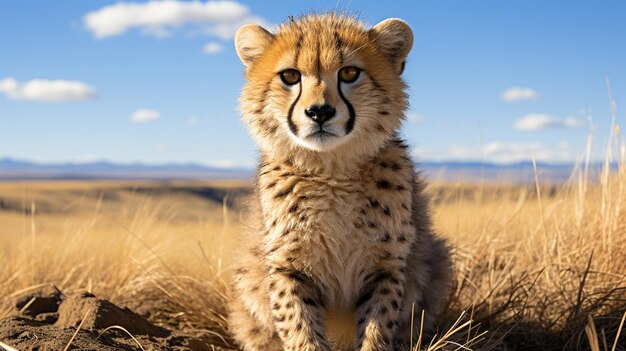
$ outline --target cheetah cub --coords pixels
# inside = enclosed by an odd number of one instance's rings
[[[230,304],[229,327],[242,350],[365,350],[370,351],[408,349],[411,332],[417,335],[423,309],[427,323],[433,321],[447,295],[450,271],[449,253],[444,243],[433,234],[423,182],[415,171],[405,143],[397,136],[407,105],[406,85],[400,77],[414,39],[410,26],[398,19],[387,19],[369,29],[353,18],[334,14],[323,14],[292,18],[273,33],[257,25],[245,25],[238,30],[235,39],[237,52],[245,67],[246,82],[240,98],[243,118],[257,142],[262,156],[257,175],[255,193],[247,220],[249,229],[244,238],[234,279],[234,292]],[[410,331],[412,304],[415,308],[415,330]]]

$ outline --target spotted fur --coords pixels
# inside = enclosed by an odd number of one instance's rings
[[[230,304],[229,327],[243,350],[390,350],[408,348],[413,304],[416,312],[414,336],[423,310],[429,326],[439,311],[447,294],[450,269],[449,255],[444,243],[433,234],[424,184],[415,170],[405,143],[397,136],[407,105],[406,85],[400,77],[413,41],[412,30],[400,19],[388,19],[369,29],[353,18],[334,14],[322,14],[288,20],[274,34],[254,24],[240,28],[235,39],[237,51],[245,66],[246,83],[241,96],[241,109],[244,120],[259,145],[262,155],[257,174],[255,195],[247,217],[249,230],[245,233],[234,278],[234,293]],[[321,124],[307,116],[307,108],[327,105],[335,110],[333,117]],[[349,84],[340,80],[338,73],[343,66],[360,68],[359,78]],[[296,70],[302,75],[298,84],[287,84],[279,76],[287,69]]]

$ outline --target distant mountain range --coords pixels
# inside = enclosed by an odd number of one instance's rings
[[[0,179],[9,180],[64,179],[156,179],[246,179],[251,177],[253,173],[250,169],[238,168],[224,168],[210,167],[191,163],[152,165],[137,163],[125,164],[102,161],[83,163],[38,163],[6,158],[0,160]]]
[[[167,179],[193,180],[212,179],[252,179],[255,170],[244,168],[226,168],[210,167],[192,163],[151,165],[140,163],[125,164],[102,161],[87,163],[38,163],[6,158],[0,160],[0,180],[92,179],[162,180]],[[426,177],[432,180],[461,181],[477,181],[482,179],[487,181],[534,182],[534,170],[531,162],[522,162],[510,164],[496,164],[492,163],[444,161],[445,162],[418,162],[418,167]],[[542,163],[537,165],[538,172],[542,181],[557,182],[567,180],[571,175],[574,168],[572,164],[548,164]]]

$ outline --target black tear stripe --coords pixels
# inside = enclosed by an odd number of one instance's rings
[[[299,91],[297,96],[295,100],[291,105],[288,112],[287,120],[289,127],[291,131],[294,135],[298,136],[298,128],[293,122],[292,117],[293,111],[301,96],[302,90],[302,83],[300,80],[299,85]]]
[[[348,109],[349,113],[349,119],[346,124],[345,129],[346,135],[350,133],[353,129],[355,124],[355,120],[356,116],[355,111],[352,105],[344,95],[341,89],[341,80],[338,79],[337,87],[339,95],[342,100],[346,105]]]

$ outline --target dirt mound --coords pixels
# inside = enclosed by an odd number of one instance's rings
[[[0,341],[17,350],[63,350],[70,343],[69,350],[93,350],[97,351],[112,350],[188,350],[198,351],[215,349],[203,340],[177,333],[155,325],[127,308],[121,308],[106,300],[100,299],[89,293],[83,293],[66,296],[58,289],[51,285],[17,298],[15,305],[17,315],[0,320]]]

